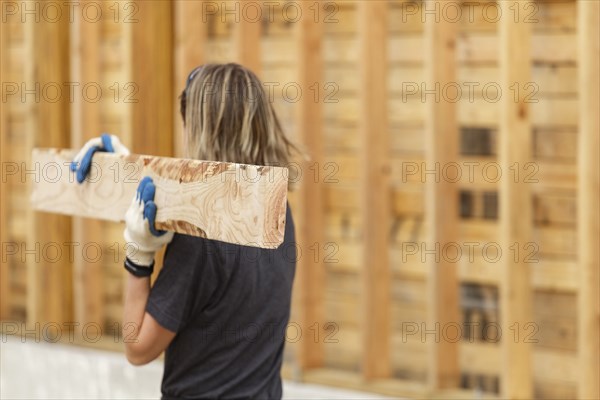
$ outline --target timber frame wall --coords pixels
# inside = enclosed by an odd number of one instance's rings
[[[183,156],[177,98],[189,71],[201,63],[238,61],[254,70],[273,89],[275,107],[287,133],[309,150],[311,161],[298,161],[304,178],[290,199],[301,249],[283,374],[290,378],[398,395],[463,397],[475,390],[507,398],[599,398],[599,175],[599,2],[586,0],[481,2],[391,1],[276,2],[262,6],[262,17],[255,20],[257,1],[96,1],[84,0],[70,19],[30,21],[34,16],[2,6],[1,44],[2,108],[0,121],[2,157],[0,314],[5,332],[9,322],[97,324],[107,331],[121,320],[123,270],[118,262],[122,225],[32,212],[28,206],[29,176],[21,177],[22,161],[28,164],[33,146],[76,147],[102,132],[116,133],[136,153]],[[520,179],[484,180],[477,169],[474,181],[435,180],[407,168],[441,169],[454,163],[493,163],[505,175],[519,173]],[[506,256],[493,263],[479,253],[471,260],[455,262],[426,255],[437,243],[442,249],[454,243],[497,244]],[[471,99],[432,101],[431,87],[470,83],[497,83],[505,92],[494,102],[480,91]],[[46,246],[70,242],[102,252],[102,258],[75,250],[73,260],[42,253]],[[19,91],[37,85],[62,85],[64,94],[56,101]],[[77,82],[74,101],[67,96],[66,82]],[[9,96],[7,83],[18,83],[19,93]],[[95,345],[111,344],[113,331]],[[101,5],[101,18],[93,18],[96,5]],[[452,22],[456,9],[462,10],[462,18]],[[99,86],[103,93],[95,102],[94,89]],[[459,327],[461,340],[451,340]]]

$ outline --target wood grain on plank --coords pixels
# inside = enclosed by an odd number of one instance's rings
[[[144,175],[152,177],[157,188],[155,199],[158,209],[155,228],[237,244],[276,249],[282,242],[284,233],[287,195],[287,168],[271,167],[136,155],[122,156],[109,153],[98,153],[94,155],[90,176],[82,185],[77,184],[73,174],[69,169],[69,163],[75,155],[75,151],[51,149],[34,149],[33,156],[34,165],[39,166],[40,176],[32,194],[32,203],[37,210],[115,221],[122,221],[135,194],[139,182]]]

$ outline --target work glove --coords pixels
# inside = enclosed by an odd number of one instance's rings
[[[102,134],[101,136],[89,140],[82,148],[71,163],[71,171],[76,172],[76,178],[78,183],[83,183],[90,170],[94,153],[98,151],[105,152],[110,152],[120,154],[129,155],[130,153],[129,149],[121,143],[119,139],[114,135]]]
[[[157,207],[154,201],[156,188],[151,177],[147,176],[143,178],[138,187],[137,192],[125,216],[126,226],[124,233],[124,237],[127,243],[126,248],[126,254],[127,258],[138,266],[149,267],[153,265],[155,252],[171,241],[173,237],[173,232],[161,231],[156,230],[154,225],[157,211]]]

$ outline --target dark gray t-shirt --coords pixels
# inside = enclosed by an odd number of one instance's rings
[[[282,396],[280,372],[282,362],[286,327],[289,322],[291,294],[296,262],[296,245],[293,219],[288,205],[284,242],[278,249],[273,250],[237,245],[211,240],[176,234],[166,250],[163,267],[151,290],[146,309],[162,326],[177,334],[166,351],[162,390],[163,398],[241,398],[276,399]]]

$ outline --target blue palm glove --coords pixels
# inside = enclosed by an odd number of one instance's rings
[[[129,155],[130,153],[127,147],[123,145],[117,137],[113,135],[103,134],[101,136],[90,140],[86,143],[75,157],[70,166],[71,171],[76,172],[76,178],[78,183],[83,183],[91,168],[92,160],[94,154],[98,151]]]
[[[161,231],[156,230],[155,226],[155,220],[157,211],[157,207],[154,200],[156,188],[151,177],[144,177],[138,187],[136,195],[131,204],[125,216],[126,226],[124,233],[124,238],[129,245],[126,248],[126,254],[129,259],[139,266],[148,266],[152,265],[155,252],[171,241],[173,237],[173,232]]]

